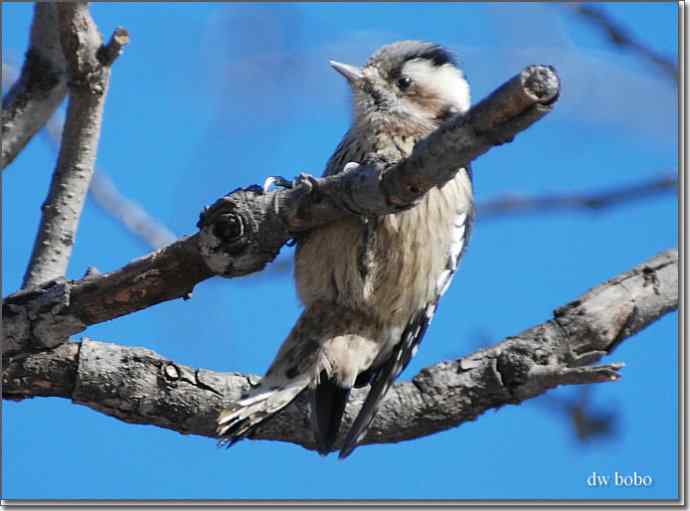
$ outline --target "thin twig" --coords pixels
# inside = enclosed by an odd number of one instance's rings
[[[498,344],[458,360],[442,362],[419,372],[412,380],[395,384],[383,402],[364,443],[386,443],[412,439],[448,429],[474,419],[486,411],[532,398],[560,385],[583,384],[614,381],[620,378],[621,363],[591,366],[626,340],[678,306],[678,253],[671,249],[600,285],[555,311],[554,317]],[[3,398],[17,400],[38,396],[62,397],[130,423],[150,424],[187,434],[215,437],[215,420],[222,408],[239,397],[257,378],[253,376],[196,369],[170,360],[146,349],[85,340],[81,344],[70,342],[40,353],[26,354],[9,360],[2,375]],[[315,449],[307,409],[308,396],[302,396],[255,431],[253,438],[286,441]],[[344,432],[348,429],[367,393],[367,389],[356,389],[346,411]]]
[[[477,207],[478,220],[486,220],[504,216],[512,216],[520,214],[537,214],[556,211],[599,211],[633,202],[670,194],[677,190],[677,180],[675,176],[667,175],[637,183],[588,193],[551,194],[536,196],[524,196],[509,194],[479,203]]]
[[[108,43],[100,48],[98,56],[100,61],[103,66],[111,66],[114,62],[121,54],[123,52],[124,48],[129,42],[129,32],[123,27],[117,27],[111,37]]]
[[[126,231],[141,240],[154,250],[161,248],[174,242],[177,238],[173,232],[159,220],[155,218],[137,203],[123,195],[117,187],[110,176],[101,166],[97,166],[89,187],[90,197],[98,207],[124,227]],[[45,139],[53,149],[58,150],[63,126],[59,119],[55,115],[46,123]]]
[[[0,158],[0,169],[4,169],[10,164],[55,111],[64,99],[67,91],[67,74],[66,65],[59,38],[56,5],[50,2],[37,2],[34,9],[34,16],[31,29],[30,43],[20,76],[2,100],[2,148]]]
[[[580,4],[573,5],[572,7],[579,16],[605,32],[610,42],[616,46],[629,50],[647,61],[653,65],[667,77],[678,83],[678,69],[675,63],[669,58],[655,51],[635,38],[627,28],[615,20],[600,7],[590,4]]]
[[[87,2],[57,3],[60,38],[70,77],[70,96],[58,160],[47,199],[43,205],[41,222],[29,265],[24,278],[23,287],[31,287],[64,275],[71,255],[86,194],[94,171],[103,109],[110,75],[110,67],[102,65],[98,58],[98,53],[102,45],[102,38],[89,12]]]

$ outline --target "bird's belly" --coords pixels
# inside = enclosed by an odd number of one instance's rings
[[[299,295],[306,307],[317,301],[326,301],[366,312],[383,324],[404,327],[413,315],[438,295],[439,278],[448,268],[449,254],[462,249],[468,227],[464,224],[470,221],[472,204],[471,185],[465,171],[460,171],[456,177],[442,188],[430,190],[420,204],[409,210],[397,214],[380,217],[369,229],[360,219],[348,218],[313,231],[299,247],[296,255],[295,274]]]

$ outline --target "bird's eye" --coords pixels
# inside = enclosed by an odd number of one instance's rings
[[[407,89],[412,83],[412,79],[409,77],[405,76],[398,79],[397,84],[400,90],[403,91]]]

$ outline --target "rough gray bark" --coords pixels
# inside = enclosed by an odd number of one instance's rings
[[[90,15],[87,2],[57,3],[57,17],[61,43],[69,74],[69,99],[66,120],[58,159],[47,198],[42,207],[42,217],[29,265],[24,278],[23,287],[31,287],[64,275],[71,255],[82,210],[95,165],[103,108],[108,86],[111,62],[105,59],[119,53],[119,47],[109,51],[103,47],[101,35]],[[119,28],[109,46],[121,47],[122,35]]]
[[[67,92],[67,67],[60,43],[57,19],[57,9],[55,4],[48,2],[37,2],[35,6],[29,46],[19,79],[13,85],[3,99],[2,110],[2,147],[0,155],[0,169],[5,169],[16,157],[36,133],[46,122],[62,102]]]
[[[678,251],[668,250],[598,286],[554,312],[554,317],[498,344],[458,360],[443,362],[422,370],[411,381],[398,383],[388,393],[363,443],[386,443],[412,439],[448,429],[474,419],[489,409],[522,402],[560,385],[584,384],[618,380],[622,364],[591,365],[614,350],[620,343],[678,306]],[[17,400],[38,396],[64,397],[127,422],[155,425],[187,434],[215,437],[215,419],[225,404],[238,398],[257,377],[192,368],[166,359],[147,349],[121,346],[84,339],[82,343],[70,342],[40,353],[22,355],[9,360],[3,373],[3,398]],[[254,438],[292,442],[314,450],[305,400],[303,396],[256,430]],[[356,390],[346,412],[344,432],[348,429],[366,394],[366,389]]]
[[[352,214],[380,215],[411,207],[433,186],[440,185],[451,179],[456,171],[496,145],[506,142],[551,111],[559,91],[558,79],[553,69],[543,66],[530,66],[469,111],[466,116],[451,119],[425,141],[418,145],[409,159],[393,163],[369,162],[335,176],[321,179],[303,179],[291,189],[266,192],[257,186],[238,190],[219,200],[202,214],[200,233],[183,239],[109,274],[90,276],[81,280],[49,282],[7,297],[2,304],[5,329],[2,352],[10,354],[25,350],[56,346],[89,325],[134,312],[166,300],[189,296],[197,283],[217,273],[227,276],[238,276],[261,270],[276,256],[281,246],[297,233]]]
[[[17,292],[4,300],[2,309],[3,325],[2,352],[5,357],[19,352],[44,349],[67,341],[69,336],[81,332],[89,325],[107,321],[123,315],[129,314],[167,300],[190,297],[194,286],[199,282],[214,275],[206,266],[197,247],[197,236],[191,236],[180,240],[162,249],[133,261],[117,271],[101,274],[93,270],[80,280],[72,281],[57,279],[35,287]]]

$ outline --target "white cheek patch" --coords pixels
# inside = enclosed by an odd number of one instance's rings
[[[470,108],[470,94],[469,85],[465,79],[461,71],[449,63],[436,67],[429,60],[423,59],[415,59],[405,63],[402,69],[402,76],[408,76],[421,87],[427,90],[434,91],[439,97],[443,97],[457,108],[459,112],[464,113]]]

